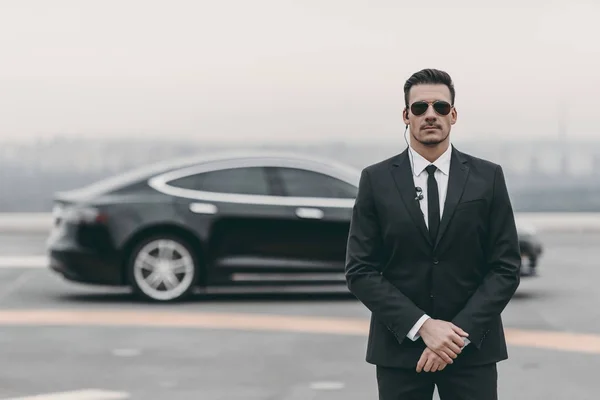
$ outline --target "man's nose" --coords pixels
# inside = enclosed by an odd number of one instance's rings
[[[425,119],[426,123],[431,124],[435,124],[437,121],[437,116],[434,114],[426,114]]]
[[[428,120],[434,120],[438,117],[437,116],[434,109],[432,105],[429,105],[429,106],[425,114],[425,119]]]

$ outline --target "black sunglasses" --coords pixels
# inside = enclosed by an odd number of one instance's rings
[[[418,116],[424,114],[428,109],[430,104],[432,105],[436,113],[444,116],[448,115],[453,107],[452,105],[445,101],[436,101],[431,103],[423,101],[419,101],[412,104],[410,108],[413,114]]]

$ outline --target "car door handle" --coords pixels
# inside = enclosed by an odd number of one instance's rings
[[[212,204],[208,203],[198,203],[194,202],[196,203],[191,203],[189,206],[190,211],[194,213],[201,214],[216,214],[218,210],[216,206]]]
[[[299,218],[310,219],[322,219],[325,213],[321,210],[316,208],[306,208],[302,207],[296,209],[296,214]]]

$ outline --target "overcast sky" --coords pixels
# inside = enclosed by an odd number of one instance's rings
[[[0,134],[3,139],[46,137],[54,135],[184,135],[198,140],[291,139],[395,138],[402,133],[403,82],[414,72],[427,67],[445,69],[455,80],[459,120],[452,133],[456,136],[523,137],[529,135],[556,137],[561,104],[565,112],[569,134],[576,136],[600,136],[599,120],[600,78],[600,4],[595,0],[506,0],[495,3],[495,9],[481,1],[451,0],[406,1],[392,0],[163,0],[71,0],[1,0],[0,5]],[[421,8],[401,5],[415,3]]]

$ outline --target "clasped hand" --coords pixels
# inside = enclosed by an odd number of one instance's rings
[[[464,338],[470,336],[465,331],[451,323],[443,320],[428,319],[422,326],[419,333],[427,347],[422,354],[416,368],[417,372],[425,371],[426,372],[434,372],[443,370],[447,365],[452,363],[462,351],[462,349],[465,345]]]

